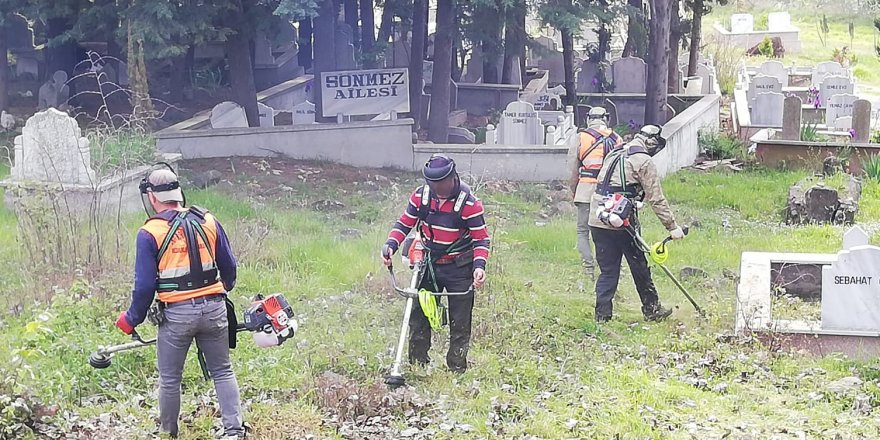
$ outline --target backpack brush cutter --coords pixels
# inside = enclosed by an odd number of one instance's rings
[[[689,301],[701,317],[706,317],[705,313],[698,305],[693,298],[681,283],[664,264],[667,260],[669,255],[665,245],[672,240],[671,236],[667,237],[662,241],[656,243],[649,247],[641,236],[632,225],[626,225],[625,228],[634,239],[641,250],[647,254],[652,262],[661,268],[664,272]],[[689,232],[689,227],[681,228],[686,236]]]
[[[256,294],[249,307],[245,310],[243,323],[235,325],[234,333],[246,331],[251,332],[257,346],[264,348],[278,346],[287,340],[293,337],[299,326],[291,306],[283,295],[279,293],[265,297]],[[156,344],[157,338],[144,339],[135,331],[131,331],[132,342],[106,347],[101,346],[89,356],[89,363],[93,368],[102,369],[110,367],[114,354],[136,349]],[[199,362],[206,380],[210,378],[203,354],[199,349],[198,354]],[[234,341],[230,341],[230,346],[234,347]]]
[[[399,288],[392,265],[388,266],[392,286],[395,292],[407,300],[395,355],[395,359],[390,372],[385,378],[385,382],[388,387],[394,389],[405,385],[405,379],[401,371],[402,357],[409,327],[409,322],[415,300],[419,301],[421,308],[433,330],[439,331],[445,323],[445,308],[439,302],[438,297],[449,296],[461,296],[469,294],[473,291],[473,287],[464,292],[433,292],[418,288],[429,262],[425,259],[424,250],[421,239],[415,237],[407,252],[402,252],[404,263],[409,265],[413,272],[409,288]]]

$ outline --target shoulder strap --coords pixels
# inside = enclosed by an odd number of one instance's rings
[[[469,199],[470,193],[465,190],[461,190],[456,200],[455,204],[453,208],[453,212],[460,214],[466,201]]]
[[[181,211],[169,221],[170,228],[158,251],[157,262],[161,261],[178,229],[185,223],[188,211]],[[154,217],[149,220],[157,219],[167,221],[160,217]]]
[[[421,200],[419,206],[417,210],[417,216],[420,221],[425,221],[429,213],[430,209],[431,196],[430,189],[429,185],[425,184],[422,188],[421,193]]]
[[[600,145],[606,141],[607,137],[592,128],[587,128],[584,132],[589,135],[595,139],[595,143],[588,149],[585,152],[578,160],[582,161],[593,151]]]

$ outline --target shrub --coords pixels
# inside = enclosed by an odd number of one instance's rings
[[[869,179],[876,181],[880,181],[880,155],[871,155],[864,160],[862,164],[862,169],[865,176]]]
[[[740,140],[728,134],[711,131],[708,132],[700,131],[698,135],[698,141],[701,148],[708,157],[714,159],[728,159],[742,157],[744,150],[744,145]]]
[[[707,52],[713,59],[720,88],[724,95],[732,95],[736,82],[738,70],[741,67],[745,52],[741,49],[734,46],[729,43],[723,42],[711,38],[707,40]],[[772,52],[772,42],[771,44],[771,54]]]

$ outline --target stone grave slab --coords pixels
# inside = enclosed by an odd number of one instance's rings
[[[218,104],[212,108],[210,119],[212,128],[218,129],[223,128],[244,128],[249,127],[245,111],[241,106],[236,103],[230,101],[226,101]]]
[[[784,95],[780,93],[770,92],[757,93],[751,116],[751,120],[753,124],[761,126],[778,127],[782,127],[783,123]]]
[[[498,143],[506,145],[539,145],[544,143],[544,127],[534,107],[531,103],[520,101],[509,103],[500,119],[498,130]]]
[[[634,57],[626,57],[612,61],[612,76],[614,84],[614,93],[645,93],[646,89],[647,71],[646,63],[642,59]]]
[[[825,122],[827,127],[834,127],[836,119],[847,116],[852,116],[854,104],[858,98],[854,95],[846,94],[839,94],[831,97],[829,102],[827,103],[825,112],[826,118]]]
[[[866,245],[839,252],[837,260],[829,266],[823,268],[822,289],[822,329],[826,331],[849,332],[868,332],[880,334],[880,272],[880,247]]]

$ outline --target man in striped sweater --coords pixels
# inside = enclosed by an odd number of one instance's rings
[[[436,291],[460,292],[482,287],[486,279],[485,267],[489,253],[490,239],[484,218],[484,210],[481,202],[460,179],[455,169],[454,161],[443,155],[435,154],[426,163],[422,171],[427,184],[416,189],[410,197],[406,210],[395,224],[381,253],[384,263],[390,266],[391,257],[413,228],[418,226],[432,270],[427,270],[420,284],[420,288]],[[447,355],[447,366],[451,371],[461,373],[467,369],[467,356],[471,334],[472,311],[474,304],[474,291],[467,295],[448,297],[450,337],[450,346]],[[431,345],[431,328],[418,302],[414,302],[414,308],[410,320],[409,358],[411,363],[427,364],[429,360],[428,352]]]

